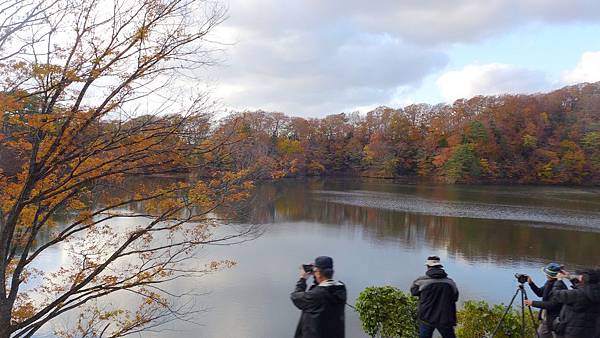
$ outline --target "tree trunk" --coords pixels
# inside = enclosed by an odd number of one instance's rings
[[[10,308],[7,306],[1,303],[0,308],[0,338],[9,338],[10,336],[10,328],[11,330],[10,323]]]

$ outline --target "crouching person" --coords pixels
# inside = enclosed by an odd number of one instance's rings
[[[427,269],[425,276],[420,277],[414,281],[410,289],[412,295],[419,297],[418,308],[419,332],[420,338],[432,338],[433,332],[437,329],[443,338],[455,338],[454,326],[456,325],[456,304],[459,294],[457,287],[453,280],[449,278],[444,270],[438,256],[429,256],[426,263]]]
[[[291,299],[295,306],[302,311],[301,317],[296,330],[295,338],[344,338],[345,334],[345,322],[344,313],[347,296],[345,284],[333,280],[333,261],[331,257],[321,256],[315,259],[314,264],[301,266],[300,278],[296,285],[295,291],[291,295]],[[315,278],[312,286],[307,291],[307,281],[311,275]]]

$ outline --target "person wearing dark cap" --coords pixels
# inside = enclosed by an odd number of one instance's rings
[[[295,290],[291,295],[291,299],[293,303],[302,313],[295,334],[294,338],[344,338],[345,334],[345,316],[344,312],[347,296],[346,288],[344,284],[338,281],[333,280],[334,269],[333,268],[333,258],[325,256],[319,256],[315,260],[312,266],[312,271],[307,271],[301,265],[300,274],[300,278],[296,284]],[[307,281],[311,275],[314,277],[314,283],[307,291]]]
[[[540,338],[554,338],[560,336],[555,332],[553,332],[552,326],[555,319],[559,314],[562,308],[562,304],[552,300],[552,294],[553,290],[563,290],[567,288],[563,281],[557,280],[557,274],[560,273],[563,268],[560,264],[554,263],[550,263],[541,269],[546,276],[546,282],[542,287],[538,287],[531,278],[532,277],[528,276],[528,283],[531,289],[538,297],[542,297],[541,301],[524,300],[525,305],[541,309],[539,313],[540,324],[538,328],[538,333]]]
[[[565,271],[558,273],[557,278],[564,280],[567,286],[567,290],[560,290],[556,289],[556,283],[552,296],[552,300],[563,304],[560,314],[553,324],[555,331],[565,338],[581,338],[586,337],[595,338],[599,336],[596,323],[600,315],[600,275],[599,271],[590,269],[576,271],[576,275],[571,275]]]
[[[419,321],[419,338],[431,338],[436,328],[444,338],[455,338],[454,326],[456,325],[456,304],[459,294],[457,287],[453,280],[449,278],[447,274],[444,270],[439,257],[435,256],[429,256],[426,262],[427,270],[425,276],[420,277],[414,281],[410,289],[412,295],[419,297],[417,317]]]

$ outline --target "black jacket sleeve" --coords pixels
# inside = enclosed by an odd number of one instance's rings
[[[412,285],[411,284],[410,291],[412,296],[420,296],[420,294],[419,285],[416,284],[417,280],[415,280]]]
[[[318,297],[315,297],[314,291],[310,290],[306,291],[306,280],[302,278],[296,283],[295,291],[291,293],[291,299],[295,306],[299,309],[305,311],[309,311],[315,308],[319,305],[319,301]]]
[[[531,289],[538,297],[542,297],[543,295],[544,287],[540,288],[533,282],[532,281],[529,285]]]
[[[566,288],[565,284],[561,281],[556,281],[553,286],[550,294],[550,298],[545,301],[534,301],[532,302],[532,306],[538,308],[550,310],[556,310],[560,309],[561,305],[562,304],[553,299],[552,295],[553,295],[555,291],[563,290],[567,289]]]
[[[543,309],[553,309],[561,305],[560,304],[560,303],[553,301],[533,301],[532,304],[533,307]]]
[[[580,301],[580,294],[579,290],[570,290],[560,289],[556,286],[557,282],[553,288],[551,300],[563,304],[573,304]]]

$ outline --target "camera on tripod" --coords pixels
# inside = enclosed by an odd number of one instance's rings
[[[520,294],[521,302],[520,300],[521,308],[521,322],[522,332],[521,337],[526,338],[525,307],[526,309],[525,302],[528,298],[524,287],[524,283],[528,282],[529,278],[528,274],[515,273],[515,277],[519,284],[514,295],[505,310],[500,320],[491,335],[490,338],[496,337],[496,334],[500,328],[508,313],[511,309],[514,302],[518,295]],[[539,326],[535,319],[532,311],[531,306],[527,306],[529,314],[533,327]],[[536,330],[536,337],[540,338],[540,333]]]
[[[517,279],[518,283],[523,284],[527,282],[528,282],[528,280],[529,276],[526,274],[515,273],[515,278]]]

